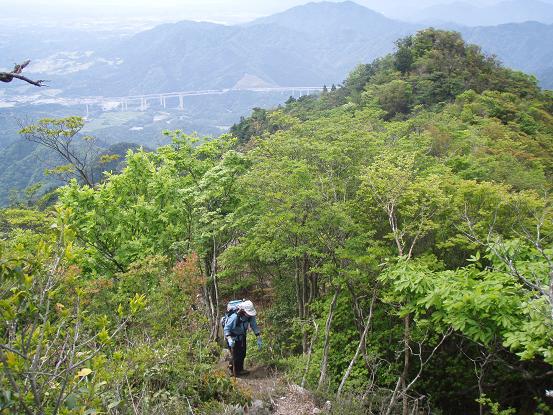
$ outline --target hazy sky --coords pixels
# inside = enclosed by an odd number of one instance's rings
[[[143,17],[204,20],[232,23],[247,21],[257,17],[267,15],[284,10],[293,6],[307,3],[309,0],[17,0],[0,0],[0,5],[5,4],[2,10],[2,17],[27,17],[62,18],[73,17],[77,18],[90,17],[100,18],[127,17]],[[357,0],[357,2],[388,15],[392,17],[399,17],[414,9],[418,9],[435,4],[452,2],[454,0]],[[498,2],[500,0],[464,0],[470,3],[481,5]]]

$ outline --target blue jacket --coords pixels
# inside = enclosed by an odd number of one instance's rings
[[[257,325],[255,316],[249,317],[240,317],[237,313],[233,313],[227,320],[224,329],[224,336],[227,337],[229,336],[234,337],[242,337],[247,331],[250,326],[256,336],[260,335],[260,331]]]

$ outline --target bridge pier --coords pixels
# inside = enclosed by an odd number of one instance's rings
[[[179,104],[178,109],[182,111],[183,109],[184,111],[184,97],[183,95],[179,95]]]

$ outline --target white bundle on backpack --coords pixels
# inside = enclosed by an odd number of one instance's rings
[[[237,311],[242,303],[246,302],[248,302],[244,299],[240,300],[232,300],[227,303],[227,307],[225,313],[221,319],[221,326],[224,328],[227,320],[231,315]]]

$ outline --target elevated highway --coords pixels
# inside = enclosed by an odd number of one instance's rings
[[[281,92],[279,93],[289,92],[290,96],[297,97],[320,93],[324,87],[306,87],[296,86],[294,87],[274,87],[252,88],[230,89],[222,89],[183,91],[151,94],[123,96],[121,97],[92,97],[80,99],[87,106],[87,117],[88,115],[90,106],[100,106],[103,111],[128,111],[130,107],[133,110],[145,111],[153,105],[163,108],[168,108],[184,110],[186,97],[196,96],[221,95],[236,92],[249,92],[262,93]]]

